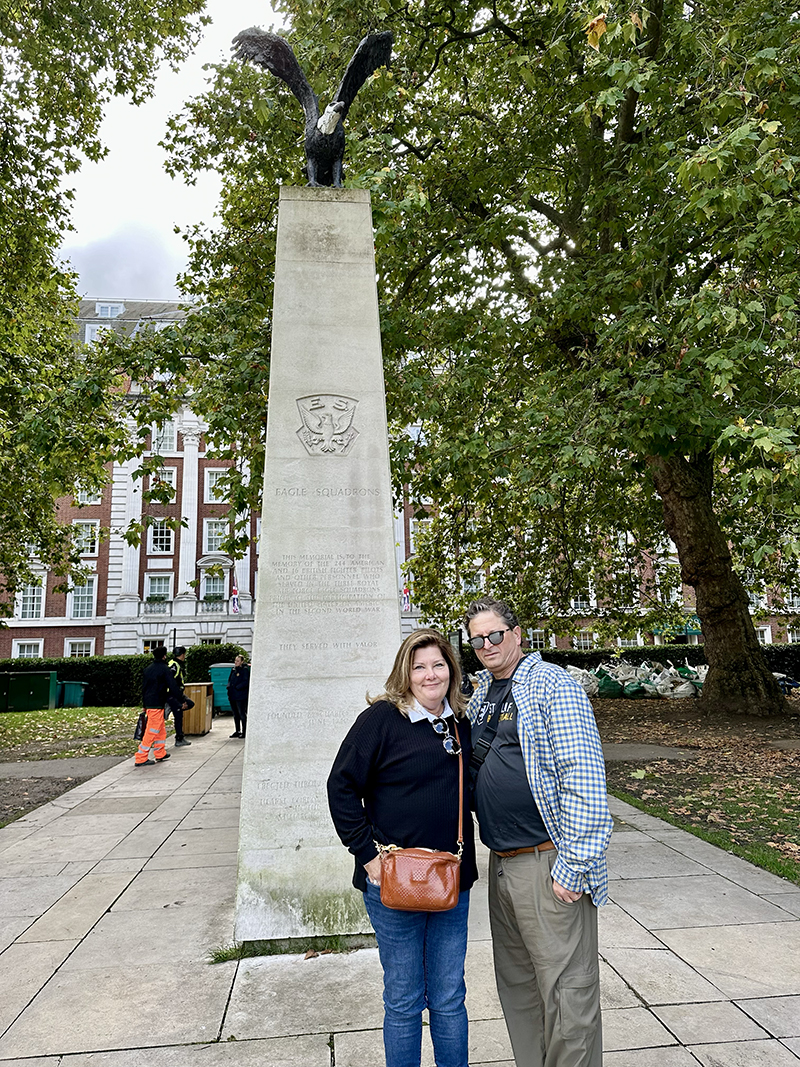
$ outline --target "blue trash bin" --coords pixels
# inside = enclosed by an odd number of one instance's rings
[[[231,670],[235,667],[233,662],[212,664],[210,668],[211,680],[213,684],[214,702],[214,713],[222,712],[231,713],[232,709],[228,698],[227,685]]]

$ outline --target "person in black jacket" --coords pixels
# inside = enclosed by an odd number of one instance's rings
[[[181,690],[181,703],[169,701],[173,714],[175,731],[174,747],[190,747],[192,743],[185,738],[183,730],[183,710],[194,706],[194,702],[187,700],[183,694],[186,682],[185,675],[186,646],[177,646],[168,660],[168,666]]]
[[[408,636],[399,649],[383,695],[372,700],[345,737],[328,779],[329,807],[338,835],[355,858],[354,886],[363,892],[365,905],[376,934],[384,976],[384,1043],[387,1067],[415,1067],[421,1063],[422,1010],[428,1008],[436,1067],[468,1067],[468,1027],[465,1003],[464,961],[466,952],[469,891],[477,876],[472,819],[469,815],[468,768],[471,753],[470,726],[464,714],[460,667],[449,643],[436,630],[421,629]],[[459,804],[459,744],[465,772],[463,776],[464,845],[461,865],[459,902],[454,909],[439,912],[399,911],[382,905],[380,893],[382,862],[376,843],[457,852]]]
[[[142,703],[147,716],[147,725],[135,757],[135,766],[140,767],[160,762],[170,758],[166,751],[166,730],[164,718],[164,708],[168,697],[183,703],[183,692],[166,662],[167,652],[165,646],[159,646],[152,650],[154,661],[145,670],[143,676],[143,692]],[[151,746],[154,753],[154,759],[149,758]]]
[[[227,683],[227,691],[234,718],[235,732],[229,736],[233,738],[245,738],[246,734],[248,701],[250,678],[250,667],[246,664],[243,655],[237,655]]]

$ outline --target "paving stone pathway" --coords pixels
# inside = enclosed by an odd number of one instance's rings
[[[376,949],[310,958],[283,956],[209,965],[208,952],[232,941],[242,747],[221,725],[161,766],[134,771],[132,761],[121,762],[0,831],[0,1067],[332,1067],[382,1067],[380,970]],[[800,1063],[800,888],[614,799],[615,830],[611,847],[611,903],[599,912],[606,1067],[797,1067]],[[467,972],[472,1064],[514,1067],[493,980],[484,877],[473,893]],[[433,1067],[430,1044],[425,1044],[423,1064]]]

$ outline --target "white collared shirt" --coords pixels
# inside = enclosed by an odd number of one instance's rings
[[[413,706],[408,708],[408,717],[411,722],[417,722],[426,719],[434,723],[440,719],[445,718],[454,714],[452,709],[446,697],[444,699],[444,709],[440,715],[436,715],[426,709],[415,699]]]

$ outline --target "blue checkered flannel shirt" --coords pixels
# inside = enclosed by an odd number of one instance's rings
[[[604,762],[600,739],[591,705],[582,687],[562,668],[543,661],[537,652],[528,654],[517,666],[511,692],[517,708],[518,734],[531,790],[551,839],[558,851],[552,872],[553,879],[574,892],[589,892],[596,906],[608,900],[608,875],[606,855],[612,828],[612,819],[608,808]],[[489,670],[478,673],[478,683],[468,705],[469,718],[474,722],[494,677]]]

